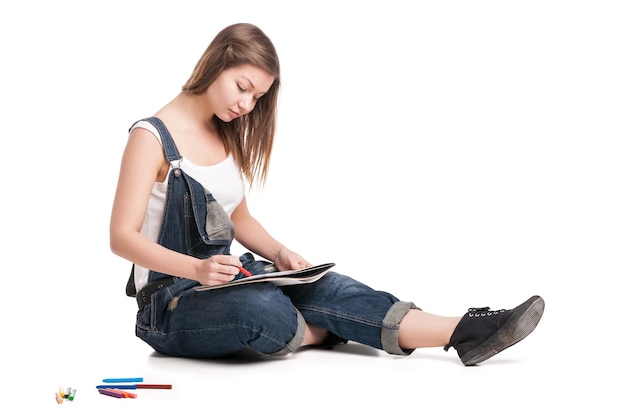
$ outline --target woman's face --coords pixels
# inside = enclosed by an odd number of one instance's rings
[[[224,70],[208,88],[206,94],[209,106],[217,117],[225,122],[229,122],[236,118],[251,112],[254,108],[257,102],[270,88],[274,81],[274,77],[269,73],[259,67],[251,65],[243,65]]]

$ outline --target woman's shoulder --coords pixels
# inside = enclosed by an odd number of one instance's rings
[[[129,130],[130,137],[156,138],[162,146],[162,139],[156,124],[159,120],[155,118],[143,118],[145,119],[140,119],[133,123]]]

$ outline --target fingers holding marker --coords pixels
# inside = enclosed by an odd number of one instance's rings
[[[221,268],[221,272],[225,274],[234,276],[239,272],[234,268],[237,268],[236,262],[239,262],[239,260],[233,256],[229,255],[220,255],[217,262],[225,268]]]
[[[226,259],[224,260],[220,260],[220,263],[222,263],[231,267],[233,267],[237,268],[239,272],[240,272],[246,276],[252,276],[252,273],[251,273],[242,266],[240,261],[237,257],[230,255],[222,255],[221,257]],[[231,275],[235,275],[238,273],[236,272]]]
[[[241,273],[248,277],[252,276],[252,273],[247,270],[241,266],[237,266],[237,267]]]

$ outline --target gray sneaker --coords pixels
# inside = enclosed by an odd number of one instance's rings
[[[545,305],[544,300],[539,296],[533,296],[514,309],[493,311],[488,308],[470,308],[462,318],[452,334],[450,341],[443,349],[447,351],[451,346],[455,348],[463,364],[467,366],[475,365],[486,360],[520,341],[529,335],[537,326],[542,316]]]

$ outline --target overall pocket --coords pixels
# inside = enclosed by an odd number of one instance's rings
[[[187,244],[188,254],[201,258],[205,258],[221,252],[223,246],[230,246],[234,238],[235,233],[234,226],[228,214],[209,191],[192,178],[184,174],[188,190],[185,196],[184,204],[185,229]]]

